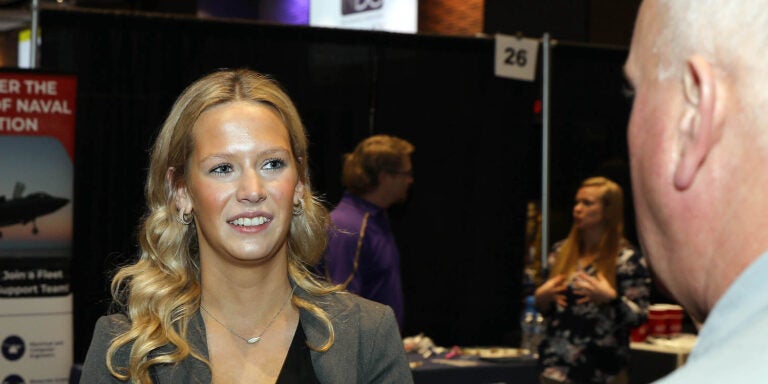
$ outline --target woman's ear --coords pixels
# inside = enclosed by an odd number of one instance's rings
[[[178,210],[186,214],[192,213],[192,203],[186,187],[184,183],[177,182],[175,176],[175,167],[169,167],[166,173],[166,180],[169,190],[172,194],[175,205]]]
[[[300,200],[303,200],[304,196],[304,184],[300,179],[295,186],[293,199],[294,205],[298,205]]]
[[[298,180],[294,190],[294,195],[293,199],[294,205],[299,204],[299,200],[303,200],[304,194],[304,184],[301,178],[301,175],[299,175],[299,180]],[[304,157],[297,157],[296,160],[298,164],[303,164],[304,161]],[[308,168],[305,167],[305,173],[308,172]],[[297,169],[301,169],[301,167],[297,167]]]

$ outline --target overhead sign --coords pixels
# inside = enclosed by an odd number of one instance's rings
[[[539,39],[533,39],[497,34],[495,37],[495,76],[527,81],[534,81],[536,72],[539,42]]]
[[[321,0],[310,2],[309,22],[310,26],[343,28],[348,29],[379,30],[393,32],[414,33],[418,32],[418,0]]]

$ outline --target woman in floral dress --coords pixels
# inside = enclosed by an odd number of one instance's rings
[[[547,326],[546,335],[539,347],[539,362],[542,367],[541,383],[626,383],[629,354],[629,336],[631,328],[646,321],[650,292],[650,280],[645,260],[637,249],[623,236],[623,198],[621,188],[614,182],[603,177],[593,177],[584,181],[577,192],[573,212],[573,225],[568,237],[556,243],[549,257],[550,277],[535,291],[535,303],[538,310],[544,314]]]

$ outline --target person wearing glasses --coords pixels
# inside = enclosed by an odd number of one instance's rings
[[[329,279],[334,283],[346,286],[347,290],[361,296],[390,306],[394,311],[401,329],[404,321],[404,310],[400,268],[400,254],[391,230],[387,210],[392,205],[406,201],[409,189],[414,180],[411,157],[416,147],[405,139],[389,135],[380,134],[371,136],[361,141],[351,153],[345,153],[341,181],[345,189],[340,201],[331,213],[332,226],[329,232],[329,242],[322,268]]]

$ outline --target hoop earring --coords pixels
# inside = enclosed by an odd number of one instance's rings
[[[293,205],[293,215],[295,216],[299,216],[303,215],[305,211],[304,206],[305,204],[303,199],[300,199],[297,203]]]
[[[176,221],[183,225],[188,225],[192,223],[193,219],[193,215],[190,213],[185,213],[183,209],[179,209],[179,214],[176,218]]]

